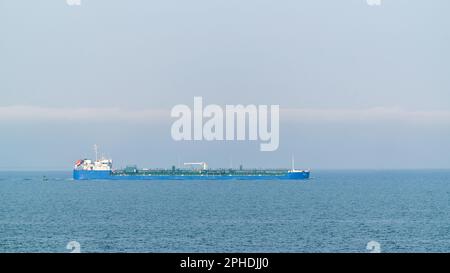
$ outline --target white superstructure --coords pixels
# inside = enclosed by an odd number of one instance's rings
[[[75,169],[80,170],[112,170],[112,160],[108,159],[102,159],[94,161],[87,159],[83,159],[85,160],[78,160],[75,165]]]
[[[208,168],[208,164],[205,162],[187,162],[189,163],[184,163],[185,166],[191,166],[191,167],[196,165],[201,166],[202,171],[203,170],[207,170]]]
[[[83,160],[78,160],[75,165],[75,169],[78,170],[112,170],[112,160],[110,159],[102,159],[94,161],[89,159],[85,159]]]
[[[103,157],[100,159],[98,159],[98,146],[94,144],[95,160],[86,159],[78,160],[75,164],[75,165],[74,169],[79,170],[101,170],[103,171],[108,170],[112,170],[112,161],[111,159],[107,159]]]

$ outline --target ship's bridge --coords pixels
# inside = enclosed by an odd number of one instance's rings
[[[75,169],[78,170],[100,170],[98,171],[112,170],[112,160],[103,158],[102,159],[93,161],[93,160],[88,159],[78,160],[75,165]]]

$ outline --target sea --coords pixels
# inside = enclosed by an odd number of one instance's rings
[[[372,251],[385,252],[450,252],[450,170],[312,170],[312,179],[305,181],[92,181],[72,181],[70,172],[0,172],[0,252],[69,252],[73,251],[110,253],[115,252],[250,252],[326,252],[363,253]]]

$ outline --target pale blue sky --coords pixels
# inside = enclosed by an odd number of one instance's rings
[[[0,0],[0,169],[70,169],[75,159],[92,155],[92,145],[96,143],[120,165],[135,163],[147,167],[167,167],[180,161],[204,160],[214,167],[228,167],[232,156],[235,167],[240,162],[253,167],[289,167],[291,153],[295,154],[298,167],[325,168],[448,168],[450,164],[450,17],[450,2],[446,0],[384,0],[379,8],[368,6],[364,0],[269,1],[265,0],[190,0],[166,1],[82,0],[82,6],[70,7],[62,0]],[[174,142],[170,136],[170,109],[176,104],[192,104],[194,96],[203,96],[205,103],[224,104],[279,104],[281,108],[297,110],[296,114],[282,116],[280,147],[275,153],[261,153],[257,142],[226,143],[222,142]],[[148,119],[132,120],[134,111],[157,111],[156,115],[148,114]],[[84,115],[70,119],[71,112],[78,116],[81,110],[100,116],[92,121]]]

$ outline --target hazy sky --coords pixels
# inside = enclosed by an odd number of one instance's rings
[[[289,167],[291,154],[295,155],[297,167],[328,168],[450,168],[450,0],[382,0],[382,6],[368,6],[365,0],[280,0],[191,0],[165,1],[83,0],[81,6],[68,6],[65,0],[0,0],[0,169],[71,169],[75,159],[93,156],[92,145],[97,142],[101,151],[114,159],[117,167],[133,162],[143,167],[166,167],[185,161],[208,161],[212,167],[225,167],[242,163],[250,167]],[[170,135],[170,109],[177,104],[193,105],[193,96],[203,96],[205,104],[279,104],[282,109],[280,147],[276,152],[259,152],[259,142],[174,142]]]

